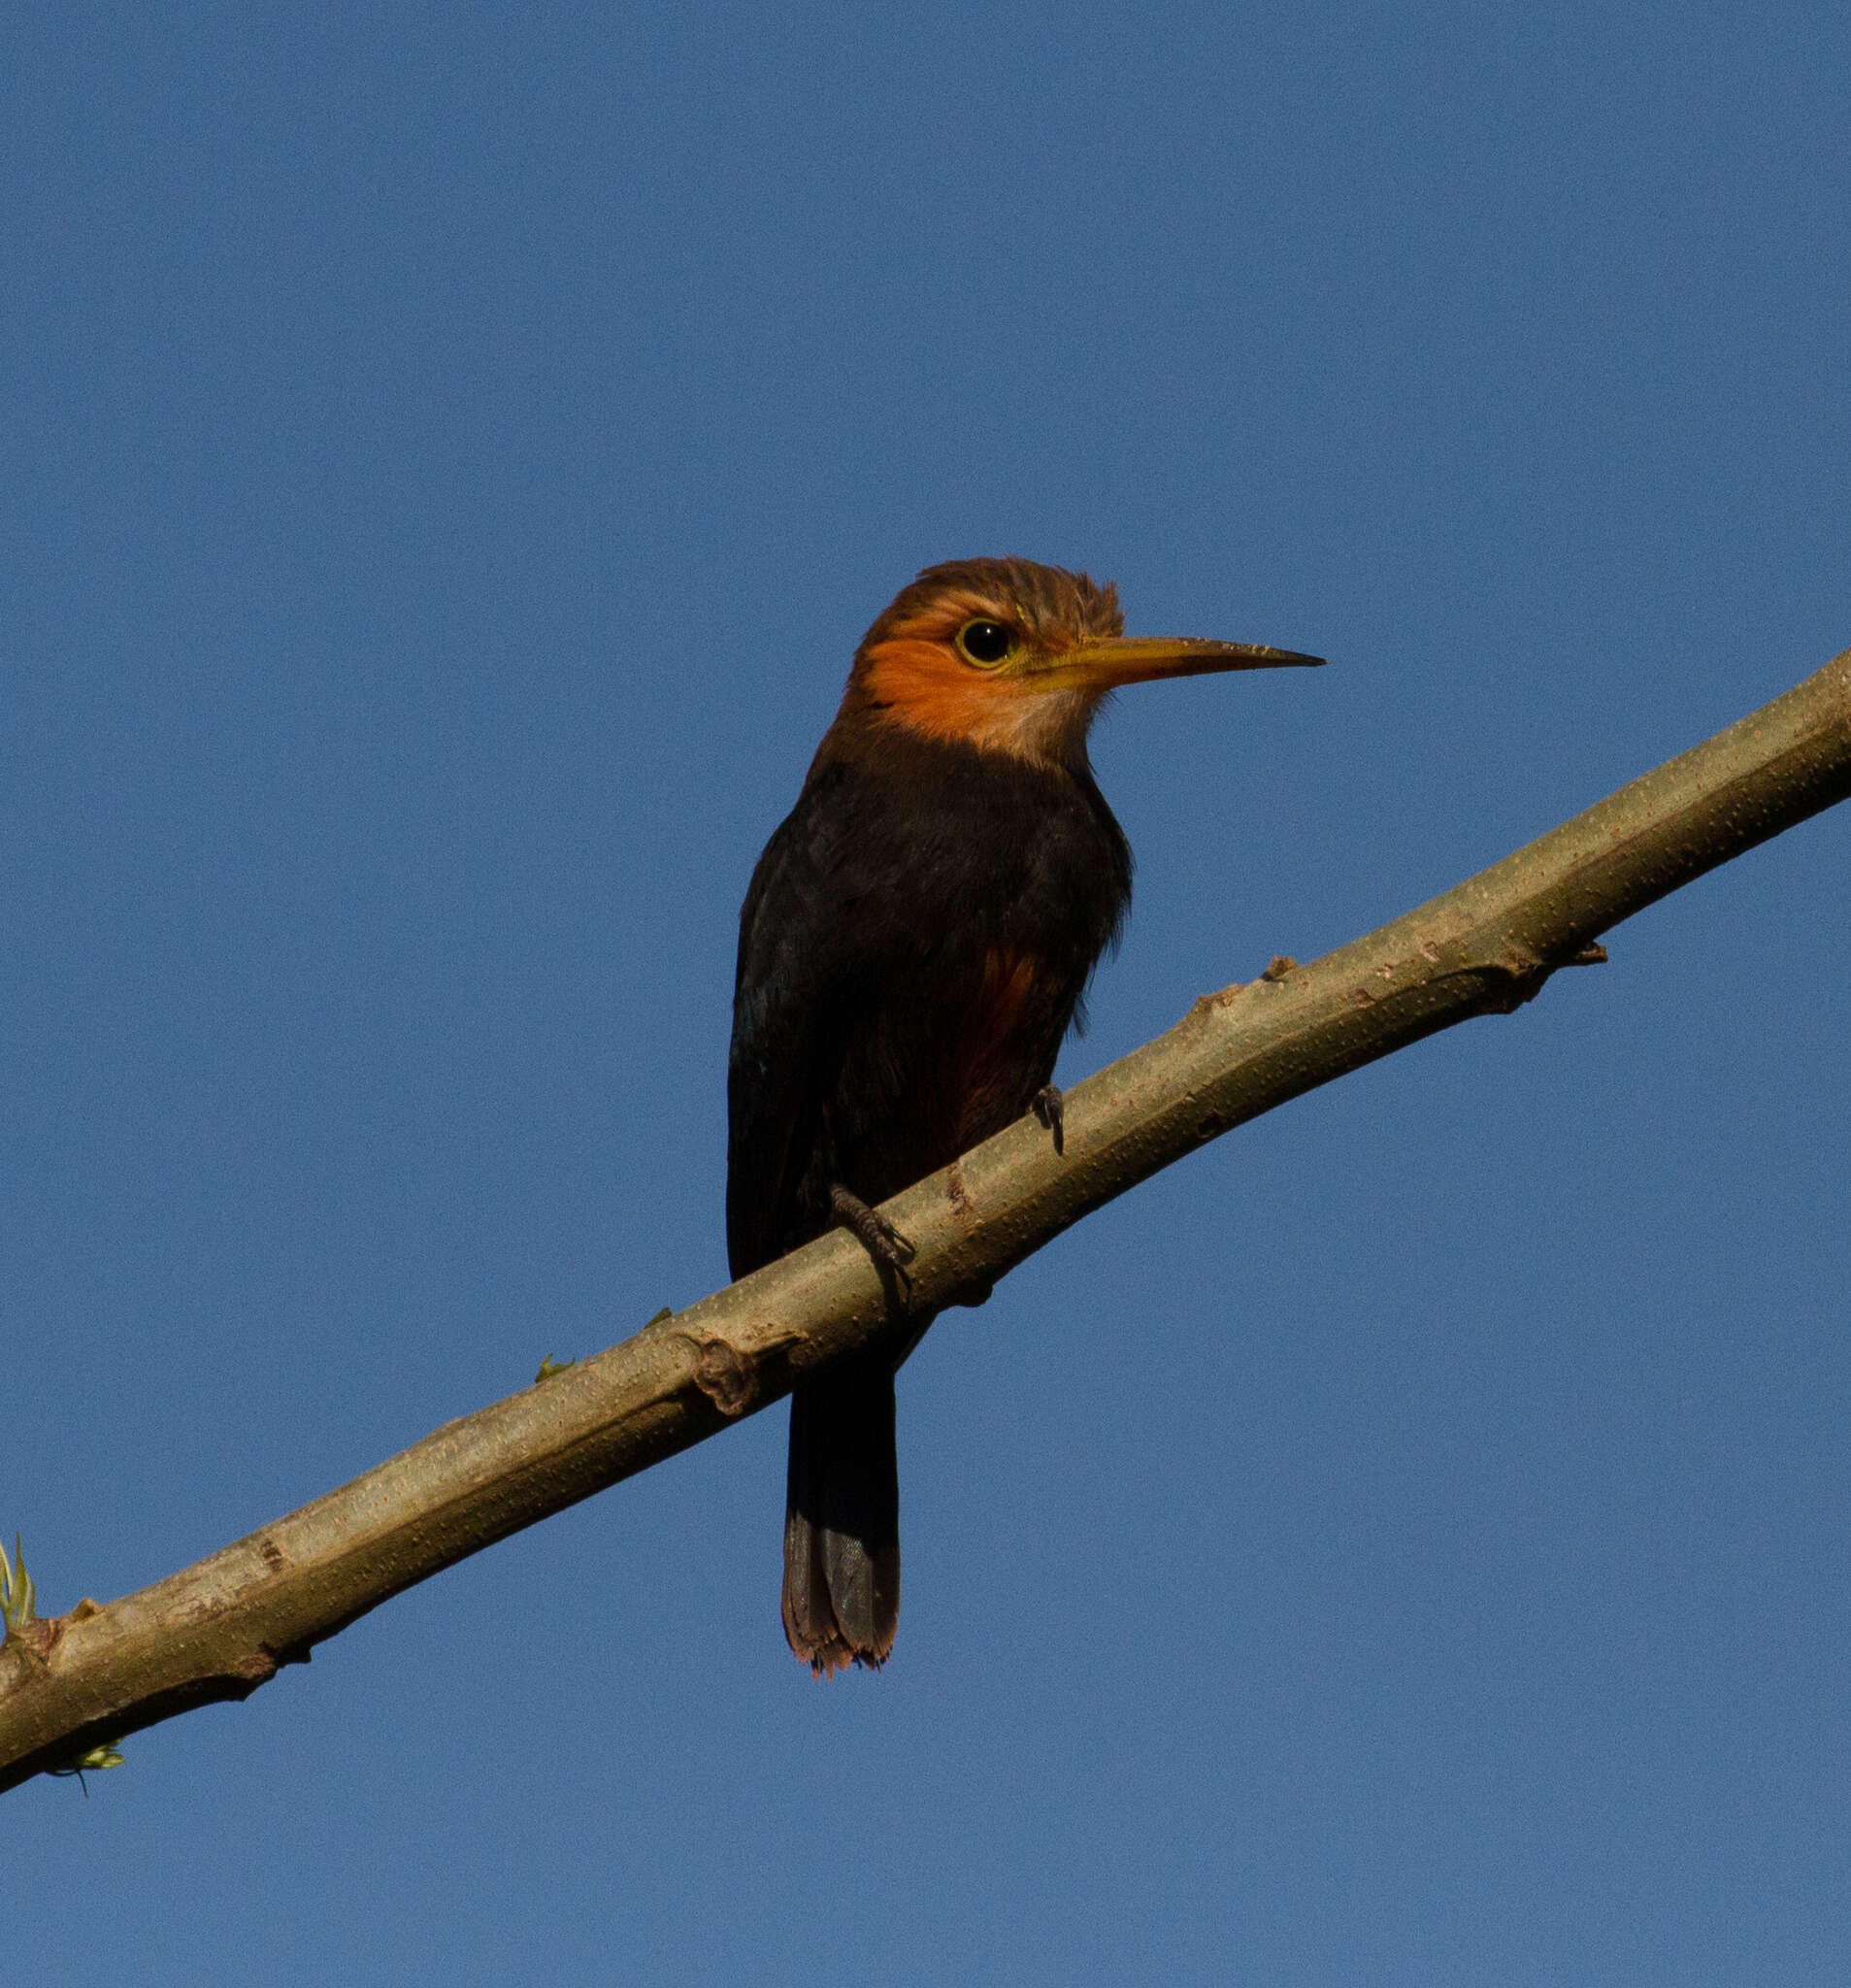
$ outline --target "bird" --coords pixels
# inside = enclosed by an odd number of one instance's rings
[[[1198,639],[1126,638],[1115,585],[1021,558],[974,558],[928,566],[878,615],[856,649],[843,697],[791,811],[764,846],[742,909],[728,1072],[727,1242],[735,1279],[841,1225],[873,1254],[892,1308],[905,1312],[908,1243],[877,1206],[1033,1110],[1060,1147],[1065,1124],[1053,1069],[1098,962],[1116,943],[1131,900],[1133,854],[1094,778],[1086,746],[1093,716],[1117,686],[1156,679],[1322,662],[1292,650]],[[791,1402],[781,1613],[790,1649],[821,1676],[853,1664],[878,1670],[892,1652],[901,1600],[895,1373],[932,1319],[909,1316],[895,1345],[854,1356],[796,1384]]]

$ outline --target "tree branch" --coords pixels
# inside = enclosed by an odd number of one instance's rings
[[[1063,1152],[1031,1115],[888,1204],[884,1211],[917,1245],[909,1267],[911,1306],[930,1310],[982,1288],[1087,1213],[1212,1138],[1344,1073],[1472,1015],[1514,1011],[1614,923],[1851,793],[1851,650],[1777,700],[1416,911],[1306,967],[1280,960],[1258,981],[1201,998],[1176,1027],[1066,1093]],[[0,1789],[67,1767],[126,1734],[206,1702],[241,1698],[388,1598],[474,1552],[694,1443],[786,1394],[795,1378],[878,1340],[901,1337],[866,1251],[840,1231],[519,1394],[446,1426],[355,1480],[180,1573],[116,1602],[14,1627],[0,1650]]]

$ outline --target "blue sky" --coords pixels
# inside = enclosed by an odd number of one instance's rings
[[[6,26],[0,160],[0,660],[4,665],[0,1532],[20,1531],[48,1610],[139,1587],[723,1277],[723,1072],[737,905],[876,611],[929,560],[1020,552],[1118,580],[1134,630],[1267,641],[1330,655],[1330,670],[1139,688],[1101,721],[1095,761],[1140,859],[1133,925],[1062,1072],[1092,1070],[1281,950],[1307,958],[1403,911],[1783,689],[1851,642],[1851,20],[1840,7],[1390,7],[423,8],[26,8]],[[901,1389],[907,1601],[889,1670],[818,1686],[784,1652],[777,1609],[784,1414],[780,1408],[401,1598],[257,1695],[134,1738],[121,1772],[8,1797],[7,1948],[19,1978],[267,1984],[538,1980],[1822,1981],[1851,1971],[1846,1244],[1847,820],[1828,814],[1619,929],[1610,964],[1296,1103],[1114,1204],[930,1335]]]

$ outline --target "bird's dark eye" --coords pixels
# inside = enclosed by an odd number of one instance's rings
[[[1016,634],[1007,625],[994,619],[976,618],[960,628],[957,639],[959,647],[970,660],[983,666],[992,666],[1006,659],[1016,646]]]

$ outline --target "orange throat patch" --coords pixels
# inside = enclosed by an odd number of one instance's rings
[[[861,674],[864,695],[893,718],[929,737],[961,742],[1041,764],[1065,762],[1082,746],[1099,699],[1098,693],[1038,681],[1034,677],[984,675],[947,650],[942,640],[904,627],[867,650]]]

